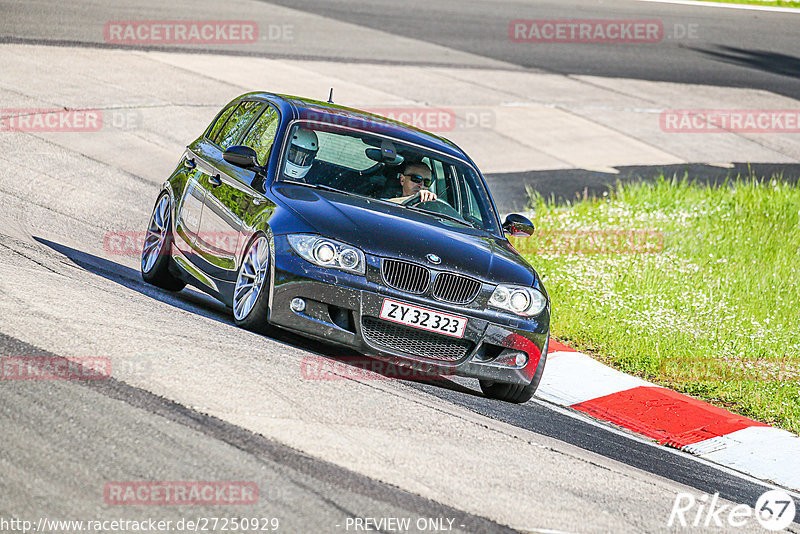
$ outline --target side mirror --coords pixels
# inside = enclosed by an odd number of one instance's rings
[[[257,154],[252,148],[245,146],[237,145],[239,146],[232,146],[225,150],[223,157],[225,161],[233,165],[247,169],[258,167]]]
[[[518,214],[509,214],[503,224],[503,229],[506,234],[516,237],[530,237],[534,232],[534,226],[528,218]]]

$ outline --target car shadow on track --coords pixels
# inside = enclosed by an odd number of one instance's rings
[[[431,375],[377,360],[349,349],[327,344],[270,326],[261,333],[275,341],[311,352],[316,356],[304,360],[304,370],[308,379],[319,380],[351,379],[366,380],[400,380],[428,384],[458,392],[480,396],[480,393],[459,384],[444,376]],[[139,271],[107,259],[58,243],[39,237],[34,237],[35,241],[64,256],[78,267],[144,295],[169,305],[237,328],[227,307],[212,297],[190,287],[178,292],[170,292],[150,285],[144,282]]]
[[[712,50],[690,47],[694,51],[701,53],[726,63],[757,69],[767,72],[796,78],[800,78],[800,57],[764,50],[752,50],[729,46],[718,46],[716,50]]]
[[[164,303],[220,322],[229,323],[233,322],[226,317],[226,307],[213,298],[193,289],[189,289],[176,293],[165,291],[145,283],[142,279],[140,272],[124,265],[109,260],[53,241],[34,236],[35,241],[64,256],[76,265],[92,273]]]

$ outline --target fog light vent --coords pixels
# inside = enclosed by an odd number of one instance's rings
[[[355,333],[354,321],[351,310],[332,305],[328,305],[328,311],[332,322],[342,329]]]

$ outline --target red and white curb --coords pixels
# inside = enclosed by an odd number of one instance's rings
[[[688,452],[711,461],[794,490],[800,490],[800,436],[730,412],[726,410],[615,370],[584,354],[575,351],[551,339],[545,371],[536,394],[541,399],[583,412],[595,418],[612,423],[653,439],[662,444]]]

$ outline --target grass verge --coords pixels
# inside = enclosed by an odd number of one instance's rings
[[[662,177],[655,182],[619,186],[607,196],[559,206],[532,193],[536,236],[514,240],[514,244],[541,274],[553,303],[552,335],[620,370],[800,434],[800,185],[752,179],[713,187]]]
[[[792,8],[800,8],[800,2],[796,1],[788,1],[778,0],[772,1],[750,0],[701,0],[701,1],[721,3],[743,4],[761,6],[785,7]]]

